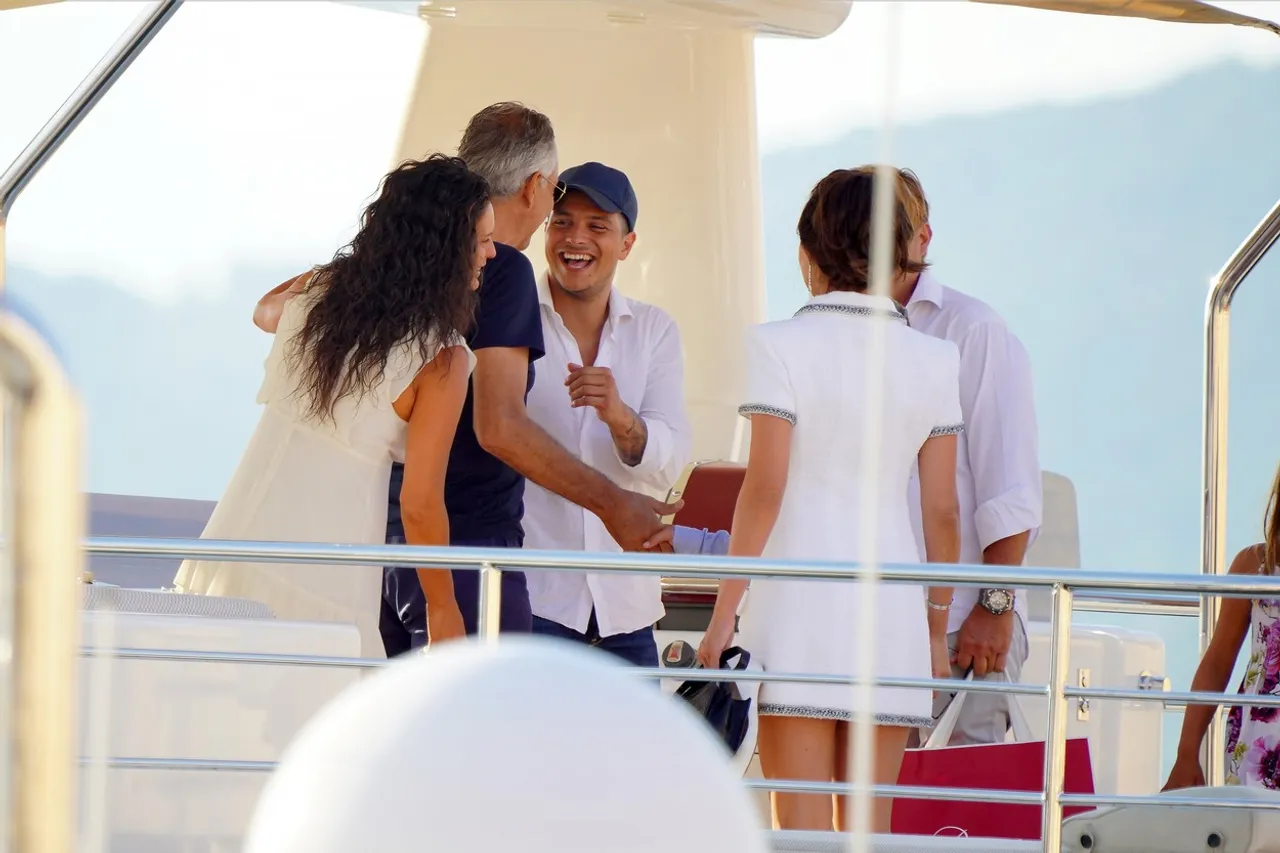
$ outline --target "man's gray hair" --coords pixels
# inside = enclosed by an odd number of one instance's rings
[[[501,102],[485,108],[472,117],[463,135],[457,154],[468,167],[485,178],[494,197],[501,198],[516,195],[531,175],[540,171],[549,181],[559,168],[554,130],[548,117],[517,102]]]

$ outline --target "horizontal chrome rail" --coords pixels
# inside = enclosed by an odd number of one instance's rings
[[[1104,806],[1123,805],[1197,807],[1269,810],[1276,806],[1255,799],[1237,798],[1194,797],[1180,794],[1163,796],[1075,794],[1061,793],[1062,806],[1095,808]],[[873,796],[909,799],[1007,803],[1041,805],[1045,799],[1043,793],[987,789],[937,788],[891,785],[874,785],[867,788]],[[853,793],[857,786],[849,783],[815,782],[784,780],[746,779],[743,783],[752,790],[773,790],[800,793],[847,795]]]
[[[183,662],[223,663],[364,669],[378,669],[393,662],[385,659],[239,652],[215,652],[163,649],[81,647],[81,657],[102,657],[129,660]],[[628,667],[627,672],[641,678],[689,681],[790,682],[850,685],[859,684],[859,680],[837,675],[654,667]],[[872,685],[905,689],[956,690],[1038,696],[1048,696],[1047,687],[1030,684],[999,682],[973,682],[956,679],[881,678],[869,680]]]
[[[80,763],[82,767],[105,765],[110,769],[148,770],[157,771],[201,771],[267,773],[274,772],[277,762],[213,759],[160,758],[136,757],[109,757],[101,760],[81,758]]]
[[[1161,702],[1168,707],[1182,707],[1188,705],[1242,705],[1248,707],[1280,707],[1280,696],[1273,696],[1231,693],[1176,691],[1131,690],[1120,688],[1081,688],[1068,686],[1065,691],[1066,697],[1121,701]]]
[[[136,660],[367,669],[381,668],[392,661],[383,659],[261,653],[129,648],[105,649],[81,647],[80,656]],[[826,674],[785,673],[677,668],[632,667],[627,671],[641,678],[689,681],[787,682],[853,685],[861,683],[858,679]],[[1241,694],[1158,691],[1136,689],[1067,687],[1066,697],[1124,701],[1162,702],[1170,707],[1191,704],[1241,704]],[[1001,682],[973,682],[955,679],[882,678],[869,680],[876,686],[906,689],[920,689],[999,693],[1034,696],[1048,696],[1048,687],[1029,684]],[[1280,696],[1249,696],[1246,704],[1252,707],[1280,707]]]
[[[177,539],[97,536],[86,538],[85,547],[89,555],[218,560],[228,562],[273,562],[364,565],[371,568],[424,565],[477,570],[487,564],[498,570],[559,570],[662,575],[672,577],[717,578],[727,577],[835,581],[858,580],[861,575],[855,564],[812,561],[767,562],[757,559],[663,554],[605,553],[499,548],[448,548],[401,545],[341,545],[321,543],[246,542],[205,539]],[[1075,589],[1108,592],[1173,592],[1241,598],[1280,597],[1280,577],[1188,575],[955,564],[887,563],[877,567],[881,581],[893,583],[932,583],[968,586],[998,584],[1023,588],[1051,588],[1062,584]]]
[[[1096,591],[1077,588],[1074,604],[1075,611],[1114,613],[1119,614],[1188,617],[1197,617],[1200,612],[1201,602],[1199,596],[1187,594],[1170,594],[1154,596],[1139,593],[1116,591]]]
[[[1073,608],[1078,611],[1117,613],[1133,615],[1146,615],[1191,617],[1200,615],[1200,598],[1193,595],[1171,595],[1155,597],[1138,593],[1122,592],[1097,592],[1077,589]],[[714,596],[718,589],[718,581],[710,579],[663,578],[662,588],[664,594],[680,596]]]
[[[221,663],[362,669],[378,669],[392,662],[384,659],[285,654],[130,648],[105,649],[81,647],[80,656],[151,661]],[[1171,707],[1180,707],[1189,704],[1242,704],[1252,707],[1280,707],[1280,696],[1243,696],[1237,693],[1170,691],[1097,687],[1085,688],[1067,686],[1065,697],[1120,701],[1159,702]],[[861,680],[840,675],[652,667],[630,667],[627,671],[637,677],[664,680],[764,683],[772,682],[858,685]],[[898,689],[921,689],[1035,696],[1048,696],[1048,686],[1003,682],[975,682],[957,679],[869,678],[872,685]]]
[[[900,785],[887,785],[873,784],[866,789],[872,796],[910,799],[1043,805],[1045,800],[1043,792],[1016,791],[1000,789],[942,788]],[[752,778],[743,780],[744,786],[751,790],[838,795],[851,795],[860,787],[854,783],[842,783],[796,780],[773,780]]]
[[[111,769],[165,771],[200,771],[254,773],[268,773],[274,771],[278,763],[269,761],[209,759],[132,757],[110,757],[102,761]],[[1043,795],[1035,792],[981,789],[946,788],[892,785],[875,785],[869,787],[872,795],[931,800],[953,800],[1041,805],[1044,799]],[[743,781],[749,789],[774,790],[802,793],[852,793],[855,788],[852,784],[782,780],[747,779]],[[82,767],[96,763],[89,759],[81,759]]]
[[[1044,792],[962,788],[938,788],[898,785],[871,785],[867,789],[873,796],[906,799],[1002,803],[1032,805],[1044,805]],[[104,762],[109,769],[159,771],[191,771],[237,773],[270,773],[276,768],[277,762],[267,761],[177,758],[111,757],[98,762],[88,759],[81,759],[82,767]],[[1275,807],[1252,799],[1174,796],[1101,795],[1063,793],[1060,798],[1065,807],[1097,807],[1113,805],[1135,805],[1248,809],[1266,809]],[[853,794],[857,786],[849,783],[818,782],[788,780],[744,779],[744,786],[754,790],[823,794]]]
[[[387,659],[287,654],[134,648],[99,648],[85,646],[80,649],[80,656],[90,658],[111,658],[125,660],[144,660],[164,662],[188,662],[291,666],[323,668],[378,669],[392,662]]]
[[[664,593],[695,595],[715,595],[718,591],[719,586],[717,580],[681,579],[674,579],[662,578],[662,586]]]
[[[1276,809],[1274,805],[1259,801],[1255,799],[1237,798],[1195,797],[1181,794],[1170,796],[1071,794],[1064,793],[1061,798],[1064,806],[1094,808],[1119,805],[1225,808],[1262,811]]]

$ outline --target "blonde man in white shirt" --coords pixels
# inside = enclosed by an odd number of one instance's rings
[[[657,307],[624,297],[613,285],[617,264],[627,257],[636,239],[637,200],[625,173],[593,161],[562,172],[559,197],[546,230],[547,274],[538,285],[546,354],[538,366],[527,406],[531,417],[565,447],[623,488],[662,496],[670,489],[691,457],[691,431],[684,406],[682,353],[678,329],[670,316]],[[638,666],[659,666],[652,625],[665,614],[657,576],[534,571],[527,576],[535,633],[586,643]],[[525,548],[614,552],[621,550],[595,515],[529,481],[525,497]]]
[[[978,299],[944,286],[927,270],[895,281],[892,296],[906,308],[910,326],[929,335],[954,342],[960,350],[960,400],[965,427],[957,449],[957,488],[961,511],[961,564],[1020,565],[1042,522],[1042,486],[1031,368],[1027,350],[994,309]],[[971,669],[975,680],[1018,680],[1029,651],[1026,630],[1026,590],[956,587],[948,626],[954,678],[963,678]],[[968,693],[951,741],[952,745],[1003,742],[1009,726],[1009,694]],[[909,170],[897,171],[916,231],[912,244],[912,260],[925,260],[932,237],[927,199],[918,178]],[[943,693],[935,703],[934,714],[937,719],[954,697]],[[914,519],[918,542],[922,542],[918,517]]]

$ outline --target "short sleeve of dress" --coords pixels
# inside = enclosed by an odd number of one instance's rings
[[[445,346],[451,346],[460,347],[467,360],[467,372],[469,376],[473,372],[477,362],[476,356],[473,351],[467,344],[464,338],[460,335],[455,335],[454,339]]]
[[[767,415],[785,420],[794,426],[797,419],[797,409],[794,391],[787,367],[781,359],[773,342],[767,326],[756,326],[748,329],[745,338],[746,349],[745,362],[747,394],[744,403],[738,407],[739,414],[749,418],[756,415]]]
[[[959,374],[960,366],[959,350],[954,344],[950,344],[941,350],[944,355],[940,372],[940,384],[937,402],[938,411],[934,418],[930,437],[959,434],[964,431],[963,416],[960,401]]]
[[[400,397],[413,381],[425,365],[420,349],[416,344],[404,343],[394,349],[388,358],[385,374],[385,386],[388,398],[387,402],[392,403]],[[476,357],[461,335],[455,332],[442,344],[428,348],[432,361],[444,349],[457,348],[452,357],[465,357],[468,375],[474,369]]]

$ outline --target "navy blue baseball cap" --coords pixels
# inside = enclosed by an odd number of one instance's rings
[[[623,172],[597,162],[589,162],[567,169],[560,174],[559,188],[563,192],[577,190],[588,196],[596,206],[607,213],[617,213],[622,215],[627,223],[629,231],[634,231],[638,214],[638,201],[629,179]]]

